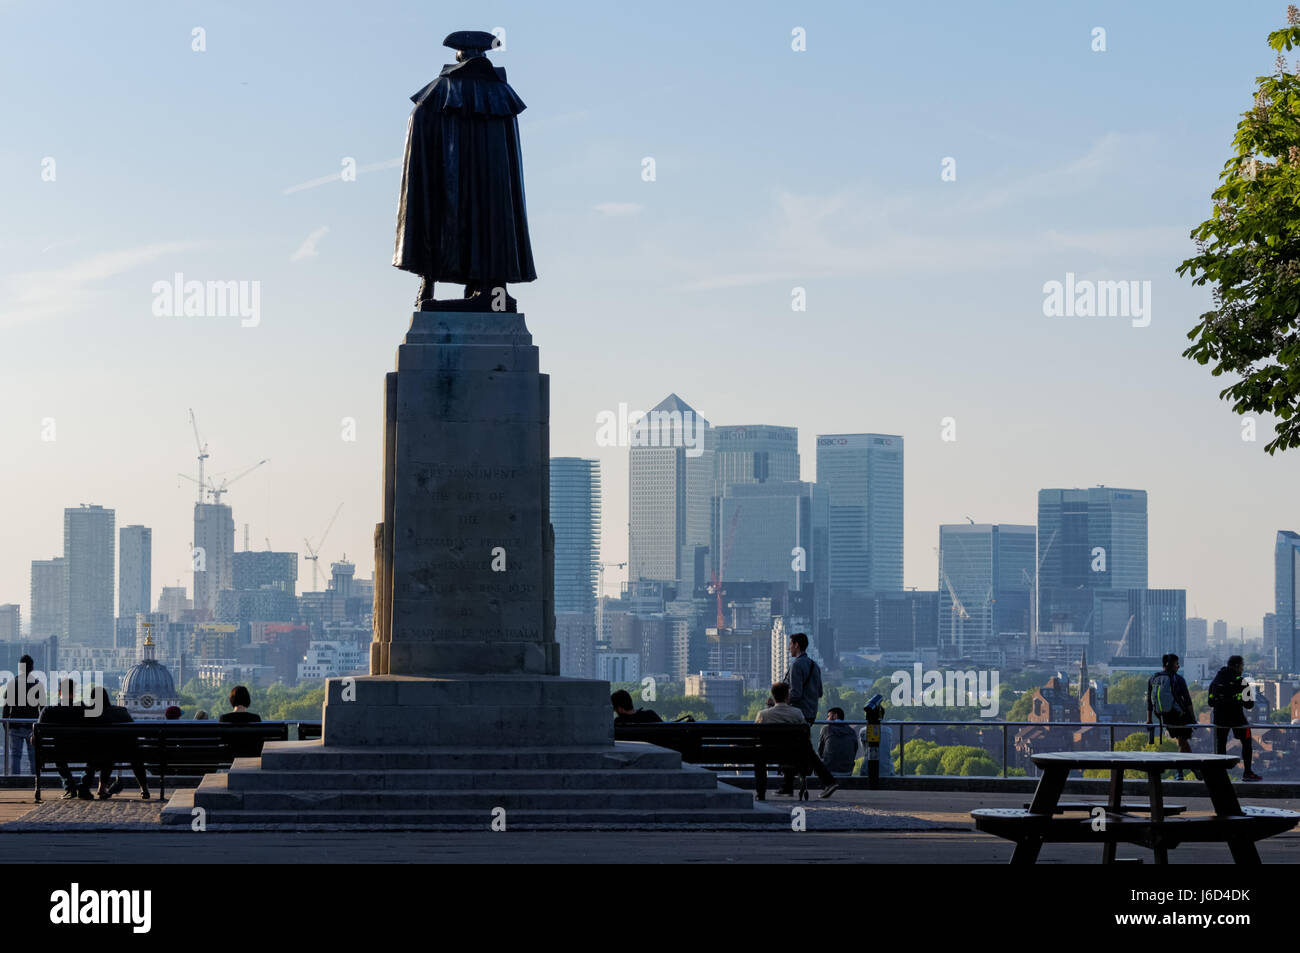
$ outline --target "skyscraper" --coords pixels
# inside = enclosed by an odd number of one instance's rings
[[[232,588],[238,590],[275,589],[296,596],[296,583],[298,576],[298,552],[286,552],[246,550],[232,554]],[[184,589],[180,596],[184,598]]]
[[[903,590],[903,481],[904,439],[894,435],[866,434],[819,435],[817,439],[817,485],[826,495],[828,540],[828,585],[832,601],[836,592],[868,593]]]
[[[114,607],[115,533],[115,511],[93,504],[83,504],[78,507],[64,509],[64,558],[67,598],[67,639],[69,643],[105,648],[113,648],[115,641]]]
[[[1208,649],[1208,624],[1206,619],[1198,617],[1189,617],[1186,621],[1186,651],[1189,656],[1204,656]]]
[[[165,585],[161,590],[158,605],[158,613],[166,615],[168,621],[179,623],[182,619],[183,614],[193,609],[193,602],[188,596],[185,588],[181,586],[170,587]]]
[[[1295,672],[1297,665],[1297,607],[1300,603],[1300,559],[1296,558],[1300,550],[1300,534],[1290,531],[1278,531],[1275,542],[1275,631],[1277,662],[1278,669],[1285,673]]]
[[[722,561],[720,577],[724,582],[785,582],[790,590],[800,591],[809,575],[812,541],[812,484],[796,481],[786,482],[740,483],[727,485],[721,500],[721,524],[720,549]]]
[[[67,623],[67,584],[66,561],[62,556],[47,560],[34,560],[31,565],[30,635],[33,640],[44,639],[51,636],[66,637]]]
[[[1213,622],[1211,644],[1217,648],[1223,648],[1227,646],[1229,639],[1227,621],[1218,619]]]
[[[121,528],[119,534],[118,618],[130,619],[133,627],[136,613],[149,613],[152,607],[151,590],[151,529],[141,525],[130,525]]]
[[[1042,489],[1038,495],[1038,627],[1040,632],[1093,632],[1093,591],[1145,589],[1148,583],[1147,562],[1147,495],[1145,491],[1099,487],[1084,489]]]
[[[16,604],[2,604],[0,608],[0,641],[15,642],[20,640],[21,634],[21,613],[20,606]]]
[[[672,393],[632,429],[629,454],[629,581],[643,580],[664,582],[688,590],[694,586],[696,554],[709,546],[709,513],[713,487],[712,435],[707,421],[676,395]]]
[[[600,573],[600,547],[601,489],[599,461],[573,457],[560,457],[550,459],[549,484],[550,516],[554,534],[554,578],[556,637],[561,652],[561,675],[590,678],[595,672],[597,586]]]
[[[721,535],[726,524],[721,515],[722,500],[731,485],[791,482],[800,481],[800,464],[797,428],[767,425],[727,425],[712,428],[713,491],[710,506],[710,571],[720,573],[723,550]]]
[[[940,526],[938,597],[939,652],[941,658],[970,658],[980,663],[999,664],[1011,657],[1025,657],[1029,650],[1029,589],[1024,580],[1035,564],[1035,526],[1000,524],[953,524]]]
[[[194,511],[193,573],[194,609],[201,619],[211,619],[215,610],[217,593],[233,587],[234,524],[231,508],[227,505],[215,503],[196,503]]]
[[[719,493],[728,485],[743,483],[783,482],[800,480],[800,464],[797,428],[767,425],[726,425],[714,428],[716,436],[714,466]]]
[[[558,457],[550,459],[550,513],[555,539],[555,611],[589,613],[594,616],[600,552],[601,484],[598,460],[570,457]]]

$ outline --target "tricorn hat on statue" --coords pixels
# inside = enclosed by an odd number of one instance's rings
[[[469,56],[481,55],[488,50],[496,48],[499,44],[498,38],[492,33],[480,31],[459,31],[449,34],[441,44]]]

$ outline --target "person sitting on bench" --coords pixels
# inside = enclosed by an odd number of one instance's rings
[[[233,710],[223,714],[219,717],[220,722],[230,724],[244,724],[257,723],[261,721],[260,716],[247,710],[251,704],[251,695],[246,686],[238,685],[231,689],[228,697]]]
[[[794,724],[806,726],[807,722],[804,713],[789,703],[790,687],[784,681],[771,685],[771,694],[774,704],[759,711],[754,721],[759,724]],[[806,764],[822,783],[821,798],[830,797],[838,788],[838,783],[814,750],[810,738],[807,742],[807,751]],[[792,796],[794,792],[794,771],[786,770],[784,783],[780,793],[787,796]]]
[[[88,714],[84,721],[85,726],[110,725],[132,723],[133,719],[125,707],[112,705],[109,700],[106,690],[101,686],[95,686],[92,690],[92,703],[89,710],[99,712],[94,715]],[[122,788],[122,781],[112,779],[114,764],[111,760],[95,764],[87,765],[87,778],[93,778],[94,774],[98,773],[100,781],[97,793],[100,800],[106,800]],[[139,788],[141,800],[150,800],[147,778],[143,765],[140,761],[132,760],[130,766]]]
[[[655,711],[647,709],[634,709],[632,698],[626,690],[617,690],[611,694],[611,702],[615,715],[614,722],[615,726],[622,726],[653,723],[661,723],[662,719]]]
[[[49,700],[40,713],[37,725],[69,727],[77,727],[83,723],[86,713],[85,707],[74,701],[75,693],[75,681],[69,677],[59,682],[59,695],[57,699]],[[85,775],[79,785],[75,780],[67,762],[55,762],[55,768],[64,785],[63,799],[73,799],[79,797],[84,800],[92,800],[89,785],[93,775],[88,765],[85,770]],[[34,771],[39,771],[39,766],[34,766]]]
[[[225,724],[244,725],[262,722],[260,716],[247,710],[251,704],[251,695],[247,687],[239,685],[231,689],[228,697],[233,710],[220,716],[219,721]],[[233,757],[259,757],[262,752],[262,739],[255,738],[247,741],[232,741],[231,749]]]

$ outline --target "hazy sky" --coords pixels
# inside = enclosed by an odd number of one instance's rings
[[[813,479],[817,432],[882,431],[906,436],[906,584],[933,589],[940,522],[1034,522],[1038,488],[1103,484],[1147,489],[1150,501],[1150,585],[1188,589],[1188,611],[1256,630],[1272,603],[1273,532],[1296,527],[1300,455],[1267,457],[1268,422],[1250,444],[1207,371],[1179,356],[1209,294],[1176,277],[1258,75],[1273,69],[1266,33],[1284,23],[1285,3],[701,3],[155,2],[58,4],[0,1],[0,527],[0,600],[29,604],[29,561],[62,552],[62,507],[92,501],[154,528],[154,589],[188,579],[194,489],[175,474],[195,471],[190,406],[211,449],[210,473],[272,460],[230,490],[239,541],[248,522],[254,548],[302,549],[345,504],[321,558],[353,557],[367,576],[378,512],[382,381],[408,322],[418,280],[390,266],[408,98],[453,57],[439,42],[452,30],[505,28],[507,49],[491,54],[529,107],[520,119],[537,283],[514,288],[551,378],[552,454],[600,458],[604,477],[604,559],[626,559],[627,450],[596,446],[596,414],[624,403],[645,410],[673,390],[715,423],[797,425],[806,479]],[[1070,272],[1082,279],[1151,282],[1151,320],[1043,316],[1043,285]],[[180,271],[189,280],[260,281],[260,319],[155,316],[153,286]],[[957,441],[941,441],[942,418],[955,417]],[[793,288],[806,289],[807,311],[791,311]],[[345,156],[356,161],[355,182],[338,178]],[[941,180],[943,158],[956,159],[956,181]],[[806,52],[790,49],[794,28],[806,30]],[[342,440],[345,417],[356,418],[356,441]],[[643,158],[654,157],[656,181],[642,180]],[[1100,25],[1107,50],[1091,50]]]

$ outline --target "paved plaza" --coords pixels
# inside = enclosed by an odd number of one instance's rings
[[[831,802],[806,801],[808,830],[800,832],[779,828],[678,831],[492,831],[470,832],[392,831],[348,832],[327,831],[203,832],[160,830],[156,820],[161,803],[120,796],[110,802],[48,801],[36,807],[28,791],[0,790],[0,849],[9,862],[96,863],[652,863],[767,863],[779,854],[783,862],[1005,864],[1012,853],[1010,843],[974,832],[967,813],[973,808],[1020,806],[1026,795],[1019,793],[884,791],[840,791]],[[1100,861],[1100,848],[1090,845],[1049,845],[1042,850],[1040,864],[1092,864]],[[1264,863],[1293,863],[1300,860],[1300,832],[1292,832],[1258,844]],[[1224,845],[1187,845],[1170,852],[1170,863],[1231,863]],[[1152,861],[1148,850],[1121,847],[1120,856]],[[1210,811],[1208,799],[1186,798],[1189,812]],[[800,802],[776,798],[768,803],[789,810]],[[1265,803],[1295,809],[1298,801],[1270,799]]]

